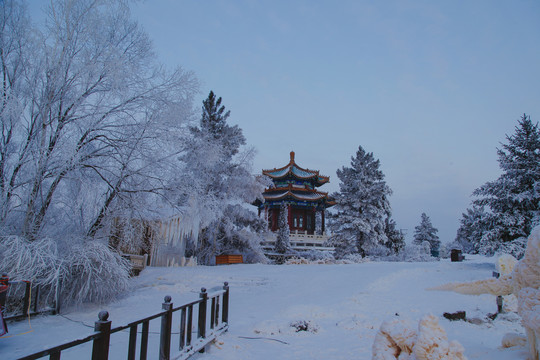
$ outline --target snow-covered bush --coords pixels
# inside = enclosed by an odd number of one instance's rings
[[[128,261],[123,258],[106,244],[99,241],[78,241],[70,247],[62,260],[63,265],[65,269],[65,275],[61,280],[62,301],[69,303],[95,302],[100,303],[110,301],[119,294],[128,289],[130,265]]]
[[[391,261],[418,262],[433,261],[437,258],[432,257],[430,252],[428,248],[430,244],[426,242],[426,246],[421,246],[413,244],[408,244],[401,250],[399,254],[386,257],[384,260]]]
[[[199,264],[204,264],[209,265],[213,263],[215,256],[223,254],[242,254],[244,262],[249,263],[266,263],[267,259],[264,255],[263,250],[260,244],[264,239],[264,235],[267,230],[266,225],[263,219],[258,217],[254,212],[240,205],[229,205],[226,208],[222,217],[213,222],[203,231],[199,237],[199,243],[194,247],[192,243],[186,250],[186,256],[196,255]]]
[[[355,254],[349,254],[342,257],[341,259],[347,262],[356,263],[362,263],[368,261],[368,259],[361,256],[361,255],[357,253]]]
[[[29,241],[21,237],[13,236],[0,237],[0,272],[9,274],[11,280],[24,280],[40,285],[40,297],[43,301],[51,303],[54,299],[59,285],[63,305],[86,302],[105,302],[112,299],[127,288],[130,268],[129,263],[102,242],[79,239],[72,239],[63,246],[58,246],[57,241],[47,238]]]
[[[5,236],[0,238],[0,273],[9,275],[11,281],[29,281],[41,285],[41,293],[40,298],[46,303],[53,301],[57,285],[60,277],[63,276],[65,270],[60,261],[56,242],[49,238],[45,238],[30,242],[23,238],[18,236]],[[24,287],[18,286],[11,286],[10,289],[7,306],[8,311],[18,311],[22,310],[22,303],[17,300],[24,297]],[[10,299],[14,299],[11,303]]]
[[[372,259],[381,259],[385,258],[391,254],[391,249],[385,246],[381,245],[376,245],[369,248],[369,249],[366,253],[369,258]]]
[[[334,256],[330,252],[326,251],[316,250],[306,250],[304,251],[297,251],[298,255],[301,257],[311,261],[324,260],[322,261],[328,262],[334,260]]]

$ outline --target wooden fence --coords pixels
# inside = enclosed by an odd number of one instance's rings
[[[172,355],[175,359],[186,359],[198,352],[204,352],[206,346],[217,338],[221,334],[228,330],[229,300],[229,287],[226,281],[223,287],[209,294],[205,288],[201,289],[198,300],[174,308],[170,295],[165,297],[161,312],[145,318],[111,329],[111,322],[107,311],[100,312],[98,316],[99,320],[95,322],[94,333],[84,338],[69,342],[18,359],[21,360],[31,360],[49,356],[49,360],[59,360],[62,351],[87,343],[92,341],[92,360],[108,360],[111,335],[129,329],[129,341],[126,351],[128,360],[135,360],[138,351],[140,360],[148,359],[148,341],[150,321],[161,317],[159,348],[155,350],[161,360],[170,360]],[[178,351],[171,352],[171,347],[173,315],[176,311],[180,313]],[[192,340],[193,317],[195,305],[198,309],[197,326],[197,333],[196,338]],[[139,324],[142,326],[141,337],[137,352],[137,337]]]
[[[60,310],[60,303],[59,292],[56,293],[56,297],[53,305],[49,305],[43,306],[41,299],[40,285],[35,285],[30,281],[9,281],[7,275],[2,275],[0,281],[9,285],[9,289],[3,296],[12,298],[13,294],[22,292],[19,287],[24,286],[24,294],[21,300],[16,299],[23,304],[21,311],[16,313],[5,314],[4,318],[6,321],[11,320],[19,320],[30,316],[34,316],[40,314],[58,314]]]

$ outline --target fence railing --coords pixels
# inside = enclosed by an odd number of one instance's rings
[[[9,278],[5,274],[0,278],[0,282],[8,284],[9,288],[7,292],[3,295],[7,298],[11,298],[17,291],[17,287],[24,286],[24,294],[21,300],[23,306],[20,312],[18,312],[4,315],[4,320],[19,320],[30,316],[34,316],[40,314],[57,314],[60,310],[60,300],[57,291],[57,295],[53,306],[48,305],[44,307],[41,301],[41,288],[39,284],[34,286],[31,281],[9,281]],[[8,300],[5,298],[4,302]]]
[[[126,351],[128,360],[135,360],[138,351],[140,360],[146,360],[148,356],[150,320],[161,318],[161,323],[159,335],[159,347],[158,351],[160,360],[170,360],[172,355],[176,359],[186,359],[198,352],[204,352],[207,345],[216,339],[219,335],[228,330],[229,302],[229,287],[226,281],[223,287],[211,293],[207,293],[206,289],[202,287],[198,300],[174,308],[170,295],[165,297],[161,312],[119,327],[111,328],[111,322],[107,311],[100,312],[94,327],[95,332],[87,337],[69,342],[20,358],[18,360],[31,360],[49,356],[49,360],[59,360],[62,351],[87,343],[92,341],[92,360],[108,360],[111,335],[129,329],[129,339]],[[177,311],[180,316],[179,327],[178,351],[171,352],[173,315]],[[198,315],[196,319],[196,338],[192,339],[194,309],[197,305]],[[137,352],[137,338],[139,325],[141,325],[139,347]]]

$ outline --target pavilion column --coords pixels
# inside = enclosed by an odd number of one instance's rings
[[[320,235],[323,235],[325,231],[325,213],[324,209],[322,210],[321,211],[321,228],[322,234]]]

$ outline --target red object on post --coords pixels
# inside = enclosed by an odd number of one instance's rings
[[[8,331],[7,326],[3,317],[3,311],[5,304],[7,293],[7,291],[9,287],[9,277],[5,274],[4,273],[0,279],[0,336],[1,336],[5,335]]]

